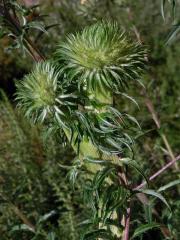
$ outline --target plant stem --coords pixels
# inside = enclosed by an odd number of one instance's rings
[[[31,40],[26,34],[24,38],[25,41],[28,45],[30,49],[30,51],[33,57],[36,62],[43,61],[45,61],[45,57],[43,56],[39,50],[34,44]]]
[[[17,216],[21,219],[23,223],[27,225],[28,227],[32,229],[33,232],[35,232],[35,227],[29,220],[20,210],[18,207],[11,203],[12,209]]]
[[[125,219],[125,227],[123,235],[122,240],[129,240],[129,236],[130,224],[131,211],[131,207],[129,202],[129,207],[127,209]]]
[[[173,164],[177,163],[178,160],[180,160],[180,155],[178,156],[173,160],[168,163],[155,173],[149,178],[149,181],[152,181],[153,180],[161,174],[167,169],[173,165]],[[141,184],[134,188],[132,189],[134,190],[138,190],[145,186],[147,183],[148,182],[142,182]]]
[[[124,229],[122,235],[122,240],[128,240],[129,238],[130,223],[131,207],[131,199],[129,199],[127,205],[128,206],[126,210],[126,214],[124,215],[123,216],[122,221],[121,219],[121,224],[124,225]],[[129,188],[129,182],[128,184],[127,174],[124,172],[120,172],[119,170],[118,174],[119,178],[119,183],[124,185],[128,188]]]
[[[130,221],[131,213],[131,203],[129,203],[129,207],[127,209],[124,222],[125,228],[123,233],[122,240],[129,240]],[[177,162],[179,159],[180,161],[180,155],[178,156],[173,160],[164,166],[150,177],[149,180],[150,181],[151,181],[157,177],[161,174],[167,169]],[[133,188],[134,191],[137,190],[141,189],[143,187],[148,183],[146,182],[144,182],[137,186],[138,187]]]
[[[8,26],[12,32],[16,37],[19,37],[22,33],[22,28],[20,24],[20,22],[14,10],[13,12],[13,16],[9,11],[9,10],[6,5],[6,3],[7,2],[3,1],[4,13],[5,22],[7,22]],[[44,57],[39,50],[34,44],[28,36],[27,34],[24,34],[23,41],[25,47],[27,51],[33,58],[36,62],[43,61],[46,59]]]

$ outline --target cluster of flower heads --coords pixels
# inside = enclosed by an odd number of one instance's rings
[[[90,93],[103,94],[108,98],[112,98],[113,94],[122,91],[128,84],[129,80],[139,80],[141,74],[144,68],[144,50],[138,43],[134,43],[130,41],[116,23],[100,22],[84,29],[81,33],[71,34],[67,37],[66,41],[58,46],[55,55],[55,60],[42,62],[37,64],[32,72],[21,81],[17,83],[17,98],[19,106],[27,117],[35,122],[53,121],[70,134],[70,139],[79,144],[86,138],[90,139],[93,144],[103,152],[109,152],[117,154],[122,151],[123,146],[129,147],[132,142],[132,140],[124,129],[128,128],[124,121],[124,118],[134,119],[121,114],[115,109],[101,101],[89,97]]]

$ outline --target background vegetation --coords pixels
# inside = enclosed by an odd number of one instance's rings
[[[56,136],[48,136],[44,142],[43,126],[32,126],[16,109],[13,95],[15,91],[14,83],[30,70],[33,64],[32,60],[16,49],[8,49],[10,38],[1,39],[0,51],[0,86],[5,91],[7,96],[2,92],[0,106],[0,233],[2,240],[35,239],[46,239],[79,240],[83,226],[79,224],[86,219],[90,211],[84,207],[81,186],[81,176],[74,190],[68,181],[67,174],[68,170],[61,166],[71,164],[75,156],[70,146],[63,148],[63,142]],[[48,34],[40,34],[36,31],[32,39],[46,56],[51,56],[57,43],[65,38],[68,33],[73,33],[101,19],[114,19],[125,29],[130,31],[131,36],[146,45],[148,49],[148,69],[142,80],[147,89],[149,98],[133,86],[128,90],[129,95],[135,97],[140,107],[140,111],[126,100],[116,98],[116,104],[119,109],[123,108],[128,113],[136,116],[143,130],[143,135],[138,139],[135,149],[136,159],[145,171],[146,176],[150,176],[171,159],[163,140],[163,135],[167,137],[174,156],[179,155],[180,137],[180,99],[179,92],[180,86],[179,77],[180,73],[179,66],[180,45],[178,36],[166,44],[167,37],[172,29],[172,24],[178,22],[179,18],[178,5],[176,9],[176,17],[173,21],[169,6],[165,5],[165,22],[162,17],[160,1],[154,0],[138,1],[124,0],[91,0],[83,1],[73,0],[51,1],[46,0],[33,14],[47,13],[46,23],[59,24],[48,30]],[[178,196],[178,187],[174,186],[164,193],[172,209],[172,213],[161,202],[152,200],[149,205],[135,205],[138,215],[132,216],[131,236],[139,224],[154,221],[160,222],[164,227],[159,230],[153,230],[141,236],[141,239],[180,239],[178,228],[180,216],[180,202]],[[158,189],[165,184],[178,179],[178,169],[174,167],[152,182],[152,188]],[[153,109],[150,113],[147,107],[151,107],[148,100],[151,99],[160,122],[159,130],[152,118]],[[131,175],[132,180],[140,183],[143,179],[132,170]],[[18,225],[24,223],[24,231],[19,231]],[[28,231],[28,227],[36,229],[35,233]],[[152,215],[148,209],[155,208]]]

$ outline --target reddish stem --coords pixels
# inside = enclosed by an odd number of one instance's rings
[[[149,180],[150,181],[151,181],[157,177],[167,169],[177,162],[179,159],[180,161],[180,155],[178,156],[173,160],[169,162],[169,163],[164,166],[150,177]],[[145,186],[147,183],[148,182],[142,182],[141,184],[134,188],[132,189],[134,190],[138,190]]]
[[[131,208],[130,205],[127,209],[125,219],[125,227],[123,235],[122,240],[128,240],[129,238],[130,223],[131,212]]]
[[[125,228],[123,233],[122,240],[129,240],[130,221],[131,213],[131,207],[129,202],[129,207],[127,209],[125,219]],[[149,180],[150,181],[151,181],[161,174],[167,169],[174,164],[179,160],[180,160],[180,155],[178,156],[173,160],[164,166],[150,177]],[[144,182],[137,186],[138,187],[133,188],[133,190],[138,190],[145,186],[147,183],[148,182]]]

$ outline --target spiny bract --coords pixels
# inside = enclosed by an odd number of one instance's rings
[[[111,89],[114,91],[119,91],[123,87],[128,85],[128,79],[134,79],[138,80],[140,78],[140,74],[144,68],[145,59],[144,58],[145,51],[140,44],[134,43],[127,38],[124,33],[118,25],[119,24],[108,22],[100,22],[84,29],[81,33],[71,34],[68,36],[66,42],[62,43],[59,45],[55,55],[57,60],[61,65],[61,72],[67,75],[67,78],[71,81],[77,81],[80,87],[87,88],[87,90],[92,91],[101,90],[102,93],[106,89]]]
[[[59,74],[56,68],[52,63],[48,62],[43,62],[37,64],[32,72],[24,77],[24,79],[16,84],[17,88],[16,100],[18,100],[18,105],[23,111],[27,117],[35,122],[39,121],[42,122],[51,114],[55,117],[59,124],[64,126],[62,119],[67,115],[71,107],[75,105],[74,101],[75,95],[66,92],[66,89],[59,80]]]

